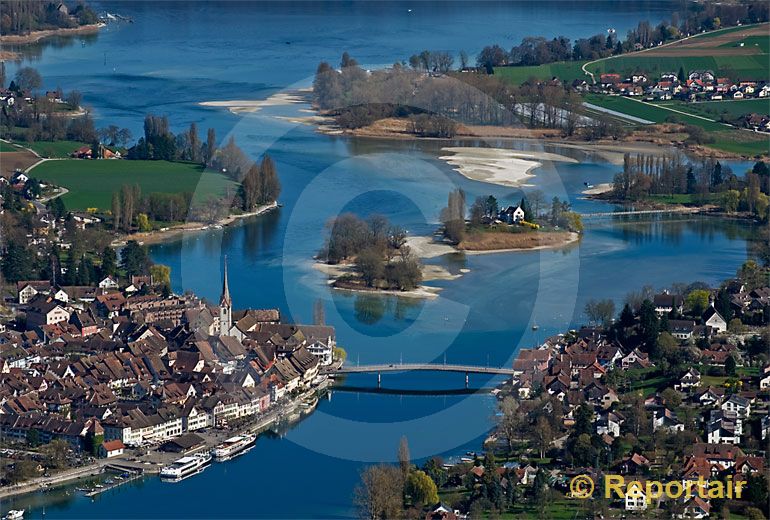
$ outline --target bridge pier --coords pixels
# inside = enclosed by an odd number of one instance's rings
[[[465,374],[465,387],[466,389],[469,388],[469,374],[467,371]]]

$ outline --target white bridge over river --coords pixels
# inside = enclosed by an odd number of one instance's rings
[[[495,367],[486,367],[474,365],[452,364],[424,363],[399,363],[397,364],[346,365],[337,369],[333,369],[326,372],[331,375],[339,375],[361,373],[376,373],[377,377],[378,389],[381,385],[381,381],[382,373],[393,372],[406,372],[419,371],[465,373],[465,386],[468,387],[470,374],[501,375],[513,376],[515,372],[513,368]]]

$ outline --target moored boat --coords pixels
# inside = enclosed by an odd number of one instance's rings
[[[5,519],[3,520],[17,520],[22,519],[24,514],[24,510],[23,509],[21,510],[9,510],[3,518]]]
[[[162,468],[160,472],[160,477],[165,480],[180,480],[203,470],[206,465],[210,463],[212,458],[210,454],[199,454],[183,457],[175,461],[170,465]]]
[[[248,434],[246,435],[241,435],[229,438],[219,445],[212,449],[211,453],[217,460],[228,459],[242,452],[253,445],[256,439],[256,435]]]

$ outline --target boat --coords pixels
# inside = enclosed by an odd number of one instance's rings
[[[160,478],[177,481],[202,471],[206,465],[210,463],[212,458],[210,454],[199,454],[183,457],[175,461],[170,465],[162,468],[160,472]]]
[[[22,518],[23,518],[24,513],[24,509],[20,510],[9,510],[3,518],[5,519],[3,520],[18,520]]]
[[[253,445],[256,440],[256,435],[249,434],[247,435],[241,435],[229,438],[212,449],[211,453],[216,459],[221,460],[230,458],[242,452]]]

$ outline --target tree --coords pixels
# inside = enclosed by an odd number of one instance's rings
[[[112,276],[116,273],[117,267],[117,256],[113,248],[107,245],[102,252],[101,257],[101,266],[100,270],[101,274],[101,277]]]
[[[410,452],[407,439],[404,435],[400,440],[398,450],[398,454],[399,466],[404,477],[408,474],[411,469]]]
[[[359,253],[355,260],[355,268],[365,282],[367,286],[373,286],[376,281],[383,278],[384,274],[384,267],[382,257],[379,251],[372,247],[364,250]]]
[[[141,246],[136,240],[129,240],[126,245],[121,251],[121,268],[126,272],[126,276],[130,277],[136,275],[140,275],[147,274],[149,266],[149,261],[145,247]]]
[[[61,197],[55,197],[51,199],[45,204],[47,208],[51,213],[55,219],[61,219],[66,216],[67,212],[65,205]]]
[[[541,460],[543,459],[554,438],[553,432],[550,423],[545,416],[541,416],[537,419],[533,433],[535,442],[538,448]]]
[[[201,158],[201,145],[200,140],[198,134],[197,124],[194,122],[192,122],[189,129],[188,134],[189,155],[189,159],[194,162],[200,162]]]
[[[137,225],[140,232],[148,232],[152,230],[152,226],[149,219],[148,215],[145,213],[139,213],[137,216]]]
[[[31,279],[36,269],[36,258],[34,254],[24,243],[13,240],[9,240],[6,244],[6,251],[2,258],[2,272],[6,282],[14,283],[23,280]]]
[[[465,194],[462,189],[458,189],[449,193],[447,207],[442,210],[441,215],[441,220],[444,225],[444,233],[447,238],[454,243],[461,242],[465,234]]]
[[[71,446],[67,441],[60,439],[56,439],[45,445],[40,447],[39,451],[45,458],[47,466],[59,469],[66,467],[69,454],[71,451]]]
[[[499,426],[507,442],[508,446],[509,452],[513,451],[515,440],[521,424],[521,420],[518,414],[519,404],[513,397],[507,395],[499,405],[500,411],[500,421]]]
[[[413,505],[423,505],[421,506],[436,504],[439,500],[437,487],[433,480],[423,471],[416,470],[409,473],[406,481],[405,492],[411,497]]]
[[[360,477],[361,483],[354,489],[354,503],[357,509],[359,518],[363,520],[371,520],[401,518],[403,507],[404,482],[400,468],[388,465],[378,465],[366,468],[361,473]]]
[[[611,324],[615,314],[615,306],[614,301],[610,299],[601,300],[597,301],[592,299],[586,303],[585,312],[591,322],[596,324],[600,324],[605,327],[609,327]]]
[[[216,134],[214,128],[209,128],[207,132],[207,138],[205,147],[204,152],[204,160],[206,165],[211,166],[216,153],[217,146],[216,145]]]
[[[149,272],[151,276],[153,284],[165,286],[170,286],[171,281],[170,278],[171,269],[169,266],[161,264],[154,264],[149,267]]]
[[[736,374],[736,363],[735,358],[730,354],[725,361],[725,374],[730,377],[734,377]]]
[[[10,471],[6,475],[6,477],[13,485],[33,478],[39,475],[38,464],[32,460],[22,459],[16,461]]]
[[[22,91],[34,91],[42,86],[42,78],[35,68],[29,67],[21,67],[16,73],[14,80],[18,88]]]
[[[701,316],[709,306],[709,299],[710,295],[709,291],[698,289],[690,292],[686,298],[686,305],[690,314],[694,316]]]
[[[121,223],[121,219],[122,207],[120,198],[120,194],[118,192],[114,192],[112,196],[112,215],[113,219],[112,224],[114,230],[120,229]]]

